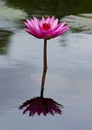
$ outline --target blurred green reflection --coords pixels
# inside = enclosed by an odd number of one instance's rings
[[[6,1],[9,6],[22,9],[30,15],[28,16],[37,15],[39,16],[44,15],[54,15],[61,18],[61,16],[63,16],[73,13],[77,13],[75,12],[75,8],[77,8],[78,4],[79,6],[80,1],[74,0],[68,0],[70,1],[64,0],[19,0],[21,1],[17,0],[6,0]]]
[[[29,14],[30,18],[32,15],[36,15],[40,17],[42,15],[54,15],[59,18],[63,17],[63,16],[71,14],[84,13],[92,12],[92,0],[80,0],[82,1],[74,0],[19,0],[21,1],[17,0],[6,0],[6,1],[9,6],[22,9]]]
[[[7,54],[7,50],[9,45],[10,36],[12,35],[12,32],[8,30],[0,30],[0,54]]]
[[[17,0],[6,0],[6,1],[9,6],[22,9],[30,15],[28,16],[37,15],[39,16],[44,15],[54,15],[61,18],[63,16],[71,14],[75,14],[84,12],[84,13],[88,12],[92,12],[92,0],[80,0],[82,1],[74,0],[19,0],[21,1]]]

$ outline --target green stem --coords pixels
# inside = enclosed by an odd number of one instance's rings
[[[43,56],[44,55],[43,60],[44,68],[43,66],[44,70],[47,70],[47,41],[48,40],[44,39],[44,50],[43,54],[44,52]]]

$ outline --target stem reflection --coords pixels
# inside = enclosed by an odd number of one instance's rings
[[[47,69],[44,69],[43,72],[42,76],[41,87],[40,96],[38,97],[36,97],[26,101],[23,103],[22,104],[19,108],[20,109],[24,109],[23,112],[24,115],[26,112],[29,112],[29,116],[34,116],[35,114],[39,115],[43,114],[45,116],[48,114],[54,115],[57,114],[62,114],[62,112],[61,108],[63,108],[63,105],[58,103],[52,99],[51,98],[47,98],[43,97],[44,93],[44,88],[46,76]]]
[[[41,84],[41,89],[40,96],[43,97],[43,94],[45,82],[47,70],[48,69],[44,70],[43,71]]]

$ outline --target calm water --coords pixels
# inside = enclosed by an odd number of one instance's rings
[[[92,68],[92,0],[84,0],[80,1],[76,0],[52,0],[38,0],[0,0],[0,130],[26,130],[30,129],[39,130],[45,130],[49,129],[58,130],[92,130]],[[40,89],[42,76],[43,66],[43,40],[36,39],[28,34],[23,30],[23,26],[22,22],[28,17],[37,16],[39,19],[42,15],[46,16],[50,15],[54,15],[60,19],[60,21],[64,20],[70,25],[71,29],[66,33],[64,35],[48,41],[48,69],[46,75],[45,84],[44,97],[50,98],[63,105],[62,111],[62,115],[55,114],[55,116],[49,115],[45,116],[41,115],[41,116],[36,115],[33,117],[28,116],[28,114],[23,115],[21,110],[19,110],[19,106],[25,101],[35,97],[40,96]]]

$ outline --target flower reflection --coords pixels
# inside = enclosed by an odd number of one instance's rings
[[[56,102],[52,99],[50,98],[37,97],[29,100],[28,100],[21,105],[20,108],[21,109],[25,108],[23,112],[24,115],[28,110],[29,112],[29,116],[33,116],[37,113],[39,115],[42,113],[44,115],[50,114],[53,115],[56,113],[57,114],[62,114],[62,112],[60,108],[64,108],[62,107],[64,106]]]
[[[38,97],[33,98],[24,102],[19,108],[19,109],[23,109],[23,114],[26,114],[24,113],[29,112],[29,116],[34,116],[36,114],[41,115],[42,113],[45,117],[47,114],[55,115],[56,114],[62,114],[62,112],[61,108],[63,108],[63,105],[62,105],[58,103],[52,99],[51,98],[47,98],[43,97],[44,87],[46,75],[46,71],[48,70],[44,70],[43,72],[41,85],[41,89],[40,96]]]

